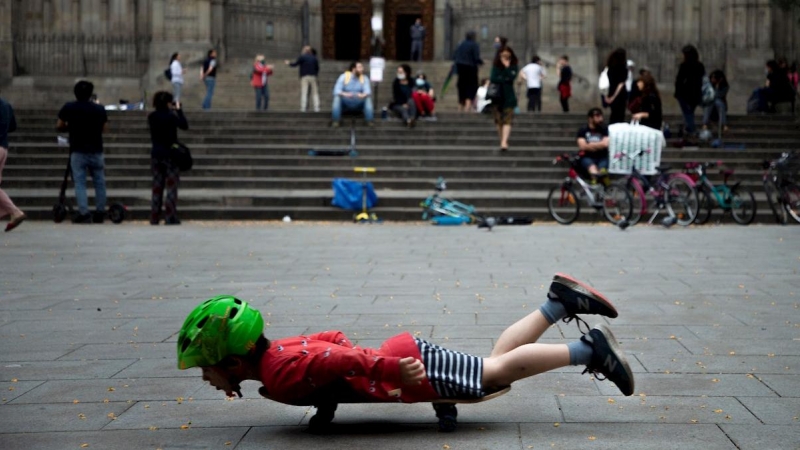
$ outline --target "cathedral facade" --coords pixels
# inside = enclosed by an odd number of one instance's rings
[[[590,78],[602,68],[604,56],[615,47],[625,47],[638,65],[650,67],[661,80],[673,77],[681,46],[695,44],[707,65],[726,69],[733,79],[738,75],[763,75],[763,61],[780,54],[794,61],[800,57],[800,12],[781,10],[769,0],[0,0],[0,81],[16,76],[65,75],[140,77],[159,71],[176,47],[197,57],[213,46],[224,58],[249,58],[260,52],[275,60],[295,55],[305,43],[317,49],[323,58],[344,60],[365,59],[377,52],[376,37],[383,43],[379,51],[389,60],[406,60],[410,52],[409,26],[420,17],[427,31],[423,49],[424,60],[446,61],[467,31],[475,31],[485,55],[492,54],[493,37],[503,34],[522,58],[537,54],[551,63],[561,54],[569,54],[577,73]]]

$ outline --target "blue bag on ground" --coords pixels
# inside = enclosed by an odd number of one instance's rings
[[[334,206],[349,210],[362,210],[362,183],[344,178],[335,178],[332,183],[334,194],[332,204]],[[367,209],[372,208],[377,205],[378,199],[371,182],[366,182],[367,200]]]

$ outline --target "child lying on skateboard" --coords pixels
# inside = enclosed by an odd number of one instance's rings
[[[611,302],[589,286],[563,274],[555,274],[544,304],[540,308],[509,327],[502,333],[489,357],[483,358],[446,349],[405,333],[389,338],[377,349],[356,347],[341,331],[331,331],[270,341],[263,336],[263,320],[259,312],[245,302],[230,296],[215,297],[199,305],[185,320],[177,341],[179,370],[200,366],[205,380],[230,397],[237,393],[241,398],[240,383],[244,380],[256,380],[264,384],[258,391],[264,396],[282,403],[302,406],[315,405],[328,417],[320,420],[331,421],[337,403],[376,402],[457,402],[470,399],[478,400],[512,385],[514,381],[569,365],[585,365],[584,373],[600,374],[615,384],[628,397],[635,391],[633,374],[611,331],[603,324],[595,326],[578,340],[565,344],[540,344],[536,342],[547,329],[559,320],[586,324],[576,314],[593,314],[614,318],[619,314]]]

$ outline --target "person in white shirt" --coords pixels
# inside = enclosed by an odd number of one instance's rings
[[[520,73],[521,78],[526,81],[528,102],[527,111],[541,111],[542,102],[541,102],[542,80],[547,77],[546,70],[540,63],[541,59],[537,56],[533,56],[531,63],[525,66]]]
[[[491,113],[493,108],[487,108],[487,106],[491,105],[492,101],[486,99],[486,97],[490,81],[487,77],[480,82],[480,86],[477,91],[476,96],[476,106],[477,112],[482,113]]]
[[[184,82],[183,74],[186,73],[180,62],[180,54],[176,52],[172,55],[170,63],[171,82],[173,86],[173,96],[176,103],[180,102],[181,93]]]

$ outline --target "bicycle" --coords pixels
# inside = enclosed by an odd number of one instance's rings
[[[655,210],[647,223],[651,225],[662,210],[666,210],[669,216],[662,220],[662,225],[669,227],[676,223],[682,226],[687,226],[694,222],[698,209],[699,203],[694,181],[685,174],[678,173],[672,174],[666,173],[672,169],[668,166],[660,166],[656,168],[657,175],[654,181],[642,173],[636,168],[635,159],[643,153],[651,151],[642,149],[631,155],[620,153],[615,155],[615,158],[627,157],[635,161],[631,168],[631,174],[617,182],[630,192],[633,202],[633,211],[629,220],[629,225],[636,225],[650,210],[647,199],[647,193],[653,197],[653,206]]]
[[[741,182],[730,185],[729,180],[734,170],[719,170],[724,180],[722,185],[715,185],[708,178],[708,168],[721,166],[722,162],[708,162],[706,163],[686,163],[686,170],[696,172],[699,186],[698,191],[698,199],[700,208],[695,219],[696,224],[703,224],[708,222],[714,208],[718,206],[725,212],[730,211],[735,221],[742,225],[749,225],[756,218],[757,208],[755,197],[752,192],[740,186]]]
[[[765,170],[763,177],[763,183],[768,203],[778,223],[784,225],[788,222],[788,215],[800,224],[800,189],[795,181],[800,160],[800,154],[793,152],[784,152],[779,159],[772,161],[764,161],[763,166]]]
[[[549,192],[547,199],[549,213],[556,221],[566,226],[577,220],[580,214],[580,199],[584,198],[588,206],[602,211],[606,219],[611,223],[618,226],[626,222],[627,218],[631,216],[633,203],[629,192],[619,186],[599,184],[591,185],[584,180],[580,174],[584,174],[584,170],[580,163],[581,156],[566,153],[555,158],[553,162],[554,165],[564,161],[568,162],[570,166],[567,178],[558,186],[553,187]]]

